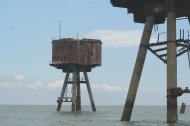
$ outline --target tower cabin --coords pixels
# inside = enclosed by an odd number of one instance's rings
[[[72,102],[72,111],[80,111],[81,109],[81,97],[80,84],[84,83],[85,84],[86,84],[90,100],[93,112],[97,110],[96,109],[91,89],[90,84],[88,77],[87,72],[91,72],[92,68],[96,67],[97,66],[101,66],[101,53],[102,43],[100,40],[94,39],[79,39],[81,40],[70,38],[62,38],[64,39],[54,40],[52,42],[52,63],[49,65],[53,66],[58,69],[62,69],[62,71],[66,73],[65,79],[60,96],[57,100],[58,105],[57,107],[57,111],[60,111],[62,104],[62,102]],[[72,84],[72,96],[68,98],[67,94],[68,84]],[[84,75],[84,79],[80,78],[80,73],[81,71]],[[69,76],[72,72],[72,79],[69,79]]]
[[[53,40],[52,43],[52,62],[50,65],[55,67],[58,69],[62,69],[64,73],[65,72],[71,72],[75,71],[86,72],[91,72],[91,69],[97,66],[101,66],[101,46],[102,42],[100,40],[94,39],[81,39],[81,40],[70,38],[65,38],[63,39],[57,40]]]

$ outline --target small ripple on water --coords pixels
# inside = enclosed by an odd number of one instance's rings
[[[128,122],[121,122],[120,119],[123,107],[124,106],[97,106],[97,112],[92,112],[90,106],[85,106],[84,110],[82,107],[83,111],[77,112],[71,112],[70,109],[70,105],[68,108],[67,106],[60,112],[55,112],[56,106],[0,106],[0,124],[3,126],[77,126],[131,126],[190,126],[190,113],[187,109],[187,113],[182,115],[179,115],[179,119],[178,123],[171,125],[169,125],[165,122],[166,118],[165,107],[163,106],[152,107],[150,106],[139,106],[135,107],[133,113],[132,117],[132,121]]]

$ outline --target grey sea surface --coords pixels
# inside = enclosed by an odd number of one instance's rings
[[[71,107],[69,106],[62,106],[62,108],[61,112],[56,112],[56,106],[46,105],[0,105],[0,126],[190,126],[190,106],[187,106],[185,114],[179,114],[178,117],[178,123],[174,124],[167,124],[166,121],[166,106],[135,106],[133,112],[131,121],[127,122],[121,122],[120,119],[122,114],[123,108],[123,106],[95,106],[97,107],[97,111],[96,112],[92,112],[91,110],[91,106],[82,106],[82,111],[78,112],[72,112],[70,111]]]

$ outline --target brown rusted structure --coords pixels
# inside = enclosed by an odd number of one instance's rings
[[[154,24],[160,24],[165,22],[165,18],[167,18],[168,12],[174,9],[176,17],[190,16],[190,7],[189,9],[190,1],[188,0],[111,0],[112,5],[116,7],[126,8],[128,9],[128,13],[132,13],[134,16],[134,22],[137,23],[145,23],[146,21],[146,17],[152,15],[154,16]]]
[[[158,57],[162,60],[164,55],[167,60],[163,60],[167,65],[167,123],[175,123],[177,120],[177,96],[179,96],[177,85],[177,66],[176,55],[177,57],[176,47],[182,43],[176,41],[176,18],[183,17],[188,17],[190,22],[190,10],[189,8],[190,4],[190,0],[111,0],[112,5],[116,7],[128,8],[128,13],[132,13],[134,16],[134,22],[139,23],[145,23],[144,30],[142,36],[136,61],[133,73],[130,84],[126,101],[121,120],[124,121],[128,121],[130,120],[136,96],[138,87],[140,80],[146,56],[147,50],[148,48],[152,52]],[[167,19],[167,35],[166,48],[162,48],[157,50],[151,50],[150,45],[149,43],[152,30],[154,24],[160,24],[165,22]],[[167,53],[162,56],[157,54],[157,52],[165,49]],[[189,46],[185,47],[186,48],[186,52],[189,51]],[[189,39],[188,42],[189,44]]]
[[[100,40],[92,39],[81,39],[81,40],[70,38],[63,39],[57,40],[53,40],[52,43],[52,62],[50,65],[55,67],[58,69],[62,69],[62,71],[66,73],[66,75],[63,86],[61,94],[57,101],[58,105],[57,107],[57,111],[60,111],[62,104],[62,102],[72,102],[72,111],[80,111],[81,109],[81,99],[80,84],[86,84],[93,112],[97,110],[96,109],[91,89],[88,77],[87,72],[91,72],[92,68],[96,67],[97,66],[101,66],[101,47],[102,43]],[[68,84],[72,84],[72,97],[67,97],[66,94],[65,95],[68,85]],[[84,72],[83,73],[84,78],[80,78],[80,72]],[[70,80],[69,76],[72,72],[73,76]]]
[[[180,110],[180,114],[184,114],[185,112],[186,107],[185,103],[182,102],[182,104]]]

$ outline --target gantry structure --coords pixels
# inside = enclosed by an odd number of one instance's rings
[[[129,121],[131,117],[132,112],[139,84],[143,68],[147,52],[148,49],[156,55],[160,59],[167,64],[167,90],[166,88],[167,94],[167,123],[175,123],[177,120],[177,97],[185,93],[190,93],[189,89],[182,89],[177,86],[177,56],[189,51],[189,40],[185,41],[186,40],[176,40],[176,18],[187,17],[190,22],[190,0],[111,0],[112,5],[115,7],[128,8],[128,13],[132,13],[134,16],[134,23],[145,23],[144,28],[139,48],[132,76],[130,84],[126,101],[121,120],[124,121]],[[161,24],[167,22],[167,41],[161,43],[153,44],[149,44],[150,39],[152,30],[155,24]],[[180,54],[176,52],[176,47],[182,46],[183,50]],[[161,45],[166,45],[166,48],[161,48],[154,50],[153,47],[158,46]],[[166,53],[162,55],[159,55],[158,52],[166,49]]]
[[[80,111],[81,109],[81,84],[86,84],[93,112],[94,111],[96,111],[96,108],[88,76],[87,72],[91,72],[92,69],[97,66],[101,66],[101,61],[102,43],[100,40],[94,39],[83,39],[63,38],[64,39],[54,40],[52,42],[52,61],[50,65],[58,69],[60,69],[66,74],[61,93],[57,100],[58,105],[57,106],[57,111],[60,111],[63,102],[72,102],[72,105],[71,110],[74,111]],[[67,94],[68,88],[69,83],[70,84],[72,85],[72,95],[70,98]],[[80,76],[80,73],[83,73],[83,77]],[[69,76],[72,74],[72,75],[71,79]]]

